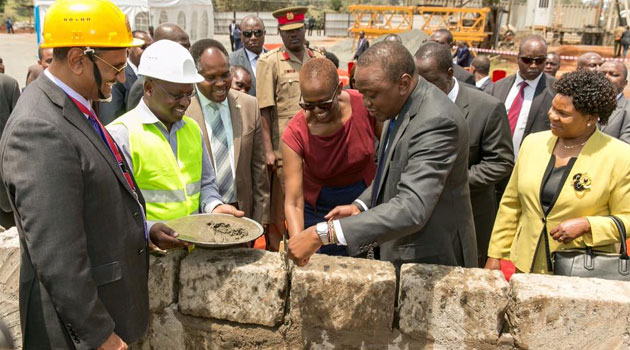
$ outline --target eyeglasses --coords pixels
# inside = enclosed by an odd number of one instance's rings
[[[337,96],[337,92],[339,88],[338,84],[334,91],[331,99],[327,101],[314,103],[306,102],[303,101],[302,97],[300,97],[300,99],[299,106],[304,110],[309,111],[313,110],[317,107],[321,110],[326,110],[326,111],[331,109],[334,101]]]
[[[185,94],[173,95],[172,93],[168,91],[158,83],[159,84],[153,84],[159,87],[166,93],[175,101],[178,101],[183,99],[187,99],[189,100],[196,96],[196,89],[193,88],[192,92]]]
[[[244,36],[248,38],[252,37],[252,35],[257,36],[255,37],[260,37],[266,34],[265,30],[262,30],[258,29],[256,30],[247,30],[242,32],[243,36]]]
[[[545,56],[539,57],[532,57],[520,56],[518,57],[524,64],[528,65],[532,65],[530,64],[535,63],[536,65],[540,65],[546,62],[546,58]]]
[[[115,71],[116,71],[116,75],[117,75],[124,71],[127,66],[127,62],[125,62],[121,68],[118,68],[114,66],[105,60],[98,56],[94,54],[93,56],[101,61],[111,68]]]

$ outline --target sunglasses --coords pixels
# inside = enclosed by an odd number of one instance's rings
[[[247,37],[248,38],[252,37],[252,35],[259,37],[263,36],[265,34],[265,30],[262,30],[258,29],[256,30],[247,30],[242,32],[243,36]]]
[[[326,111],[331,109],[334,101],[337,96],[337,92],[339,88],[338,84],[334,91],[331,99],[327,101],[314,103],[306,102],[303,101],[302,97],[300,97],[300,100],[299,105],[303,110],[310,111],[314,110],[317,106],[320,110],[324,110]]]
[[[531,65],[533,63],[537,64],[535,65],[540,65],[546,62],[546,58],[545,56],[539,57],[533,57],[519,56],[519,58],[523,63],[527,65]]]

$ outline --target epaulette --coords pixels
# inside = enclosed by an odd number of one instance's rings
[[[280,51],[280,47],[273,49],[266,52],[262,54],[259,58],[260,59],[267,57]]]

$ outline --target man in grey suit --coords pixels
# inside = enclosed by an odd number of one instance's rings
[[[240,25],[241,31],[241,38],[243,45],[243,47],[231,53],[229,57],[230,65],[233,66],[241,66],[245,67],[252,77],[252,83],[249,92],[250,96],[256,96],[256,71],[258,59],[265,51],[263,46],[265,41],[265,35],[266,33],[263,21],[258,17],[254,15],[250,15],[243,18]]]
[[[468,166],[469,170],[469,182],[477,242],[477,252],[479,260],[479,266],[484,266],[490,237],[498,207],[495,194],[495,185],[504,178],[510,175],[514,165],[514,159],[509,126],[505,109],[502,103],[495,98],[475,88],[460,84],[453,76],[452,62],[449,50],[439,44],[427,43],[419,48],[415,55],[415,61],[420,75],[440,89],[460,108],[468,125],[470,134],[470,142]]]
[[[505,104],[512,135],[512,139],[515,157],[517,157],[522,141],[528,134],[551,129],[548,114],[555,94],[553,87],[555,79],[543,72],[547,55],[547,46],[543,38],[537,35],[533,35],[524,39],[519,48],[518,61],[518,72],[496,82],[490,93]]]
[[[172,23],[162,23],[155,29],[153,38],[154,42],[164,39],[174,41],[178,43],[189,50],[191,46],[188,34],[183,29],[177,25]],[[127,100],[127,112],[133,109],[137,106],[144,95],[143,84],[144,86],[144,79],[141,75],[132,85]]]
[[[90,101],[109,97],[113,83],[120,81],[127,58],[127,47],[142,44],[133,38],[121,11],[113,5],[95,13],[93,9],[104,4],[92,0],[75,0],[71,4],[86,4],[68,9],[68,2],[56,2],[48,11],[44,25],[44,36],[58,39],[87,30],[98,35],[80,37],[75,47],[64,47],[64,40],[52,41],[54,60],[50,67],[26,90],[13,111],[0,141],[1,177],[14,212],[21,246],[21,260],[19,302],[24,349],[126,349],[127,345],[143,336],[148,324],[148,238],[162,248],[178,242],[174,237],[147,231],[144,216],[144,200],[117,149],[91,109]],[[96,30],[106,27],[120,34],[114,40],[103,40]],[[93,19],[86,30],[84,22],[61,21],[68,16]]]
[[[125,79],[124,83],[116,83],[112,88],[112,94],[111,101],[99,103],[99,117],[105,126],[127,111],[127,104],[128,98],[131,88],[137,79],[139,62],[143,52],[152,42],[150,35],[146,31],[137,30],[132,32],[134,37],[144,41],[143,45],[139,47],[130,48],[127,66],[125,69]]]
[[[0,136],[2,135],[10,115],[15,107],[20,96],[19,84],[15,79],[3,73],[0,73]],[[0,192],[0,225],[7,229],[15,225],[12,210],[5,192]]]
[[[445,46],[450,50],[452,49],[454,39],[452,34],[449,30],[445,29],[438,29],[432,33],[429,40]],[[454,72],[454,76],[458,81],[466,83],[473,86],[475,85],[475,80],[472,74],[462,67],[456,64],[453,66]]]
[[[353,204],[337,207],[326,216],[335,220],[311,227],[292,238],[289,243],[289,256],[301,267],[322,244],[334,243],[347,246],[350,256],[357,256],[379,246],[381,260],[392,261],[397,268],[404,263],[425,263],[472,267],[477,266],[476,245],[468,181],[469,131],[462,114],[442,91],[418,76],[413,58],[403,45],[392,42],[379,42],[366,51],[359,59],[355,73],[355,82],[364,99],[364,104],[372,116],[385,123],[379,149],[378,169],[374,181]]]
[[[613,84],[617,90],[617,106],[609,118],[606,125],[600,125],[601,131],[611,136],[621,140],[627,143],[630,143],[630,102],[624,97],[623,92],[627,83],[627,69],[623,63],[615,61],[608,61],[603,63],[599,69]]]
[[[491,64],[488,56],[484,55],[479,55],[474,58],[471,64],[471,71],[474,77],[475,81],[475,86],[480,90],[490,94],[490,93],[494,87],[494,82],[490,79],[489,74]]]

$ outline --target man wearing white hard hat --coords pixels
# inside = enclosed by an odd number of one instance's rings
[[[203,77],[198,74],[191,54],[179,44],[169,40],[160,40],[148,47],[140,60],[139,74],[145,77],[143,98],[136,107],[111,123],[107,128],[120,147],[129,164],[140,189],[146,201],[148,223],[154,230],[156,225],[160,225],[160,230],[170,235],[174,234],[171,229],[158,221],[166,221],[196,213],[220,213],[243,216],[243,212],[230,205],[223,204],[217,187],[208,152],[203,143],[201,129],[194,120],[184,115],[195,94],[194,84],[203,81]]]

